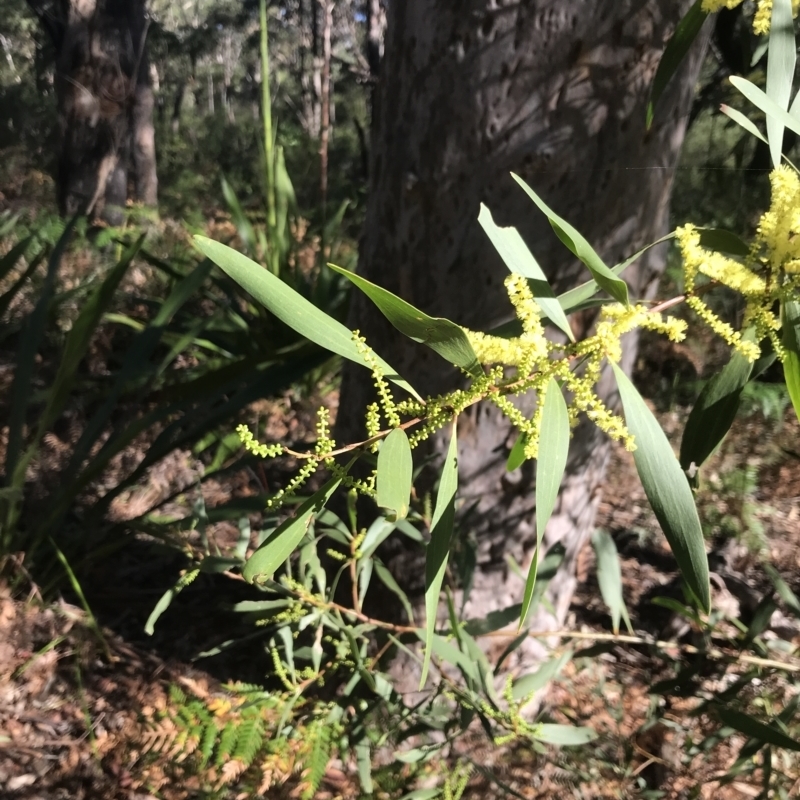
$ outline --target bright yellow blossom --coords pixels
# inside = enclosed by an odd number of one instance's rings
[[[773,0],[758,0],[753,22],[753,30],[758,35],[763,35],[769,32],[770,28],[772,12]],[[702,0],[701,9],[707,13],[713,13],[722,10],[723,8],[732,9],[741,4],[744,0]],[[794,16],[797,16],[800,5],[800,0],[792,0],[792,11]]]
[[[781,324],[775,310],[779,303],[796,296],[800,287],[800,178],[793,168],[781,164],[770,174],[771,206],[760,218],[755,241],[747,258],[743,262],[703,248],[699,231],[690,224],[675,231],[684,262],[684,275],[688,304],[717,334],[751,360],[755,360],[760,352],[757,342],[768,336],[778,357],[782,359],[784,351],[777,334]],[[741,294],[746,303],[742,329],[753,328],[755,341],[746,340],[726,322],[720,319],[703,301],[697,292],[697,279],[700,274]]]

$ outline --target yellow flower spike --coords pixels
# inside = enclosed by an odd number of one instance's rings
[[[758,0],[753,22],[753,31],[758,35],[763,35],[769,32],[771,23],[773,0]],[[701,9],[707,13],[713,13],[722,10],[723,8],[732,9],[741,4],[744,0],[702,0]],[[792,0],[792,11],[794,16],[797,16],[800,0]]]
[[[279,444],[266,445],[258,442],[254,435],[246,425],[240,424],[235,430],[239,437],[242,444],[247,451],[262,458],[269,458],[276,457],[283,452],[283,446]]]

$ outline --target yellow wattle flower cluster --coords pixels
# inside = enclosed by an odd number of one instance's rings
[[[750,254],[744,263],[701,246],[700,232],[692,225],[683,226],[676,231],[677,239],[683,258],[687,304],[723,339],[753,362],[760,354],[758,343],[765,337],[769,338],[778,357],[784,359],[784,350],[777,333],[781,324],[775,309],[781,301],[796,299],[800,290],[800,179],[795,169],[782,165],[771,172],[771,204],[769,210],[762,215]],[[700,274],[741,294],[746,305],[741,329],[753,328],[755,334],[754,341],[745,340],[740,333],[718,317],[703,301],[697,292],[697,280]]]
[[[758,35],[763,35],[769,32],[770,28],[772,12],[773,0],[758,0],[753,22],[753,30]],[[744,0],[702,0],[701,9],[707,13],[713,13],[719,11],[724,8],[732,9],[741,4]],[[800,0],[792,0],[792,11],[794,16],[797,16],[800,5]]]
[[[526,278],[513,272],[505,279],[505,285],[509,298],[522,325],[523,331],[521,336],[514,338],[505,338],[464,329],[479,361],[483,364],[500,364],[517,367],[522,372],[529,372],[533,364],[548,356],[548,344],[541,321],[540,311]]]

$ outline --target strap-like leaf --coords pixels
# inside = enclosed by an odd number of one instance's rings
[[[227,246],[196,234],[194,241],[199,250],[210,259],[272,313],[294,330],[319,346],[366,367],[364,358],[353,339],[352,332],[308,301],[271,273],[250,259]],[[376,355],[379,366],[383,369],[386,378],[406,390],[417,399],[421,399],[414,389],[384,361]]]
[[[451,438],[441,475],[431,527],[431,539],[427,547],[426,560],[426,583],[425,600],[426,612],[425,651],[420,686],[421,690],[424,686],[429,670],[440,591],[446,569],[455,517],[455,501],[458,479],[457,448],[457,422],[454,420]]]
[[[731,358],[722,370],[709,380],[701,392],[687,420],[682,436],[680,452],[680,465],[685,470],[690,470],[693,464],[699,468],[727,434],[735,418],[739,405],[741,393],[748,381],[752,370],[752,363],[737,351],[733,351]]]
[[[243,576],[248,582],[263,581],[272,577],[280,565],[284,563],[300,542],[307,531],[315,514],[323,508],[341,482],[341,478],[333,478],[314,494],[300,505],[294,515],[278,526],[246,562],[242,571]]]
[[[649,130],[652,123],[656,106],[664,90],[681,63],[698,34],[707,16],[707,12],[702,9],[702,0],[696,0],[678,24],[667,45],[658,66],[652,85],[650,99],[648,103],[646,115],[646,125]]]
[[[121,259],[109,272],[103,282],[92,291],[83,306],[67,337],[57,373],[48,397],[48,401],[39,421],[37,440],[58,415],[67,399],[77,376],[77,371],[101,320],[112,300],[119,284],[144,241],[144,234],[125,253]]]
[[[781,309],[781,315],[783,327],[782,332],[782,343],[785,349],[783,364],[785,381],[796,414],[800,419],[800,301],[792,300],[783,302]]]
[[[74,216],[68,223],[51,253],[45,279],[34,309],[28,317],[21,337],[12,387],[8,420],[9,431],[6,452],[6,464],[5,473],[7,483],[18,483],[23,477],[28,463],[19,463],[22,455],[25,422],[35,366],[35,359],[46,328],[45,322],[55,291],[56,279],[62,256],[65,251],[78,217]],[[28,458],[32,455],[29,449]]]
[[[766,86],[766,95],[782,109],[788,109],[794,75],[796,58],[796,47],[791,0],[773,0],[769,40]],[[777,118],[767,115],[766,124],[771,159],[774,167],[779,166],[781,162],[784,130],[784,124]]]
[[[404,430],[398,428],[390,432],[381,444],[377,460],[376,499],[378,506],[389,510],[392,520],[404,519],[408,512],[411,491],[413,464],[412,456],[408,438]]]
[[[731,76],[730,81],[745,97],[769,117],[773,117],[778,120],[787,128],[800,135],[800,119],[793,117],[790,113],[779,106],[759,88],[749,81],[738,76]]]
[[[536,474],[536,516],[537,542],[541,542],[546,527],[556,503],[568,456],[570,433],[568,409],[559,384],[551,377],[544,395],[544,405],[541,422]]]
[[[538,726],[531,736],[538,741],[556,746],[578,746],[586,744],[597,738],[597,733],[590,727],[576,727],[565,725],[545,723]]]
[[[627,284],[619,278],[610,270],[588,242],[573,226],[550,209],[525,181],[513,172],[512,177],[526,192],[533,201],[547,217],[557,236],[567,248],[587,266],[597,284],[617,301],[627,306],[629,304]]]
[[[561,482],[567,462],[570,433],[568,409],[560,387],[556,381],[551,378],[544,393],[538,456],[536,470],[536,507],[537,551],[530,567],[524,592],[520,619],[522,623],[528,614],[535,586],[539,550],[546,527],[556,503]]]
[[[702,247],[719,252],[742,257],[748,256],[750,252],[750,246],[735,234],[724,229],[714,228],[699,228],[700,238],[700,243]]]
[[[406,336],[431,348],[446,360],[476,377],[480,377],[484,373],[464,330],[457,324],[444,318],[431,317],[399,297],[356,274],[329,263],[330,268],[344,276],[368,296],[394,327]]]
[[[728,707],[720,707],[715,710],[722,723],[762,742],[793,751],[800,751],[800,742],[789,736],[778,728],[771,725],[765,724],[745,713]]]
[[[566,334],[570,341],[574,341],[574,336],[566,316],[555,295],[543,271],[516,228],[512,227],[500,227],[495,223],[490,210],[482,203],[478,220],[500,256],[510,271],[528,278],[535,299],[544,316]]]
[[[648,500],[665,534],[686,583],[703,610],[710,610],[710,591],[708,565],[701,526],[689,484],[666,436],[644,400],[620,367],[612,363],[625,414],[626,425],[635,438],[634,461]]]
[[[597,564],[597,578],[602,597],[611,614],[613,631],[616,635],[619,631],[620,617],[624,620],[626,627],[631,634],[633,632],[627,609],[624,601],[620,561],[617,549],[613,539],[608,532],[602,529],[597,529],[592,536],[592,544],[596,554]]]
[[[767,139],[761,132],[754,123],[743,114],[727,105],[723,104],[720,107],[721,112],[727,116],[749,133],[762,141],[767,144]]]
[[[569,650],[558,656],[544,663],[534,672],[524,676],[515,681],[512,690],[512,696],[515,700],[519,701],[534,694],[552,681],[572,658],[573,652]]]

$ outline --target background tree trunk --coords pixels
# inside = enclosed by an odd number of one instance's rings
[[[697,46],[661,101],[652,130],[645,132],[645,108],[652,80],[667,38],[690,3],[667,0],[528,0],[504,7],[491,0],[459,2],[408,0],[391,3],[372,141],[371,183],[359,272],[431,314],[444,316],[475,329],[488,329],[512,316],[502,280],[509,274],[476,221],[481,200],[489,206],[499,224],[517,226],[558,292],[589,278],[584,266],[569,256],[542,215],[508,175],[515,170],[558,212],[575,224],[611,264],[665,234],[672,181],[704,47]],[[528,568],[535,539],[532,463],[509,475],[504,468],[511,443],[508,427],[493,407],[481,407],[463,415],[459,421],[459,477],[462,508],[457,547],[474,540],[478,565],[466,613],[475,618],[520,601],[524,582],[508,570],[507,555]],[[554,630],[562,626],[574,589],[576,559],[591,533],[608,455],[608,442],[588,423],[576,429],[561,497],[545,536],[545,551],[560,542],[567,554],[549,589],[552,611],[541,606],[532,628]],[[440,393],[460,380],[435,353],[396,334],[360,293],[355,291],[351,322],[422,393]],[[338,431],[340,441],[357,439],[363,430],[363,410],[374,393],[368,371],[346,365],[342,387]],[[664,266],[665,251],[657,248],[626,273],[635,297],[652,296]],[[391,555],[396,572],[414,592],[421,589],[420,551]],[[629,338],[623,365],[630,371],[635,355],[636,339]],[[605,379],[602,393],[615,405],[611,381]],[[582,319],[583,334],[593,320]]]
[[[49,3],[31,0],[30,5],[53,40],[56,52],[56,82],[58,102],[59,148],[57,186],[60,211],[65,214],[87,211],[115,223],[120,222],[127,195],[129,159],[133,150],[138,199],[155,206],[157,190],[153,125],[153,93],[147,58],[145,0],[59,0]]]

